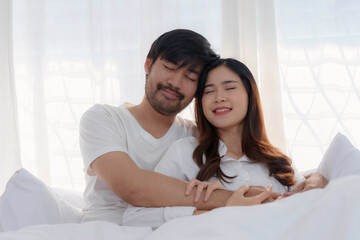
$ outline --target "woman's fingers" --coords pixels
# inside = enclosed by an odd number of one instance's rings
[[[246,197],[245,195],[247,191],[248,191],[250,187],[248,186],[243,186],[236,190],[226,203],[226,206],[246,206],[255,205],[263,203],[266,199],[271,198],[272,190],[273,185],[270,185],[260,193],[256,195],[250,197]]]
[[[190,195],[194,187],[197,186],[197,185],[200,181],[196,179],[192,179],[187,185],[185,193],[186,196]]]
[[[224,189],[224,186],[219,182],[212,182],[200,181],[196,179],[192,179],[187,185],[186,187],[185,194],[188,197],[196,186],[196,189],[194,201],[197,202],[199,201],[203,191],[206,189],[205,195],[204,197],[204,201],[207,201],[214,190],[220,189]]]
[[[235,191],[236,194],[240,196],[243,196],[244,198],[245,193],[248,192],[248,191],[250,187],[246,185],[247,186],[242,186]]]
[[[284,195],[285,196],[287,197],[299,192],[302,192],[305,186],[305,182],[303,182],[301,183],[295,187],[295,189],[289,192],[285,192]]]
[[[248,205],[247,203],[249,198],[248,198],[244,196],[247,191],[248,193],[249,187],[250,186],[242,186],[236,190],[228,200],[225,205],[226,206],[241,206]]]
[[[252,200],[249,205],[261,204],[264,201],[270,197],[271,193],[272,192],[266,191],[263,192],[253,197],[252,198],[251,196]]]
[[[204,199],[205,202],[209,199],[211,194],[212,194],[213,191],[220,189],[224,189],[224,186],[219,182],[210,182],[209,184],[208,182],[208,187],[207,187]]]
[[[197,187],[194,201],[197,202],[199,201],[201,194],[204,189],[208,187],[208,183],[206,182],[199,182],[197,185]]]

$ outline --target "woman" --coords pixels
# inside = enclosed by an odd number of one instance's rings
[[[190,193],[194,186],[198,186],[195,201],[199,200],[201,192],[206,188],[205,201],[209,198],[212,191],[219,188],[225,188],[231,190],[240,190],[229,200],[228,205],[248,205],[259,204],[265,200],[264,194],[262,200],[243,197],[248,188],[243,186],[262,186],[275,192],[284,193],[301,178],[296,177],[289,158],[272,145],[269,141],[266,134],[259,94],[255,81],[249,69],[239,61],[232,59],[219,59],[205,69],[200,79],[195,104],[195,116],[199,133],[199,137],[189,137],[181,139],[174,143],[156,166],[155,171],[190,182],[187,189],[186,194]],[[125,213],[123,223],[129,224]],[[198,179],[189,181],[194,178]]]
[[[273,191],[284,193],[289,187],[294,185],[299,178],[295,176],[290,159],[271,144],[267,138],[258,89],[255,81],[249,69],[239,61],[232,59],[219,59],[205,70],[200,80],[195,102],[195,116],[199,134],[198,138],[190,137],[179,140],[169,149],[155,169],[159,172],[186,180],[195,178],[200,181],[221,182],[227,189],[234,190],[244,185],[257,185],[264,186],[273,185]],[[197,181],[193,182],[190,186],[199,185],[201,189],[206,183],[202,185]]]

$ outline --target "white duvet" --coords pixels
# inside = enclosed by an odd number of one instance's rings
[[[303,193],[297,194],[291,197],[275,202],[267,204],[249,207],[231,207],[216,209],[206,214],[192,217],[188,217],[171,221],[165,224],[156,231],[150,235],[145,239],[188,239],[207,239],[205,240],[214,239],[325,239],[329,240],[348,239],[360,239],[360,175],[345,177],[331,181],[325,189],[318,189]]]
[[[228,207],[216,209],[206,214],[175,219],[166,223],[153,232],[148,227],[126,227],[100,221],[74,224],[40,225],[24,228],[17,231],[1,233],[0,240],[9,239],[13,240],[78,239],[97,240],[104,239],[145,239],[149,240],[154,239],[159,240],[164,239],[194,239],[198,240],[205,239],[319,239],[360,239],[360,175],[354,175],[332,180],[325,189],[318,189],[295,195],[279,201],[262,205],[247,207]]]
[[[78,240],[107,240],[114,239],[135,240],[139,240],[143,239],[151,233],[152,231],[150,227],[141,227],[119,226],[113,223],[102,221],[92,221],[94,222],[58,224],[50,225],[36,225],[15,231],[2,233],[0,235],[0,240],[65,240],[69,239]]]

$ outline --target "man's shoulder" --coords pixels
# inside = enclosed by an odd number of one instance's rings
[[[86,112],[97,112],[101,113],[108,112],[117,112],[122,111],[123,107],[124,109],[124,104],[117,106],[110,105],[106,104],[95,104],[89,108]]]
[[[186,137],[179,139],[178,140],[174,142],[174,146],[176,146],[180,148],[194,148],[198,145],[198,141],[196,137],[192,136],[187,136],[189,137]]]
[[[83,117],[103,117],[117,115],[123,115],[126,109],[124,106],[124,104],[119,106],[114,106],[106,104],[95,104],[92,106],[84,112]]]
[[[126,109],[123,105],[117,106],[113,106],[105,104],[95,104],[85,111],[80,120],[80,127],[92,128],[93,127],[98,125],[101,126],[107,126],[109,127],[110,125],[117,126],[120,124],[122,125],[126,116]]]

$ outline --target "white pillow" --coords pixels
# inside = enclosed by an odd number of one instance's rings
[[[78,191],[71,190],[60,188],[52,188],[52,189],[60,198],[61,199],[72,206],[80,209],[84,209],[85,205],[86,205],[83,197],[82,193]]]
[[[333,139],[324,155],[322,160],[318,168],[318,172],[320,172],[326,179],[331,180],[337,178],[356,174],[360,174],[360,151],[351,144],[347,137],[340,133],[338,133]]]
[[[82,210],[79,209],[72,206],[60,199],[56,193],[41,181],[24,169],[22,168],[16,172],[8,182],[4,193],[0,199],[0,231],[13,231],[28,226],[39,224],[41,224],[75,223],[80,222],[82,215]]]

